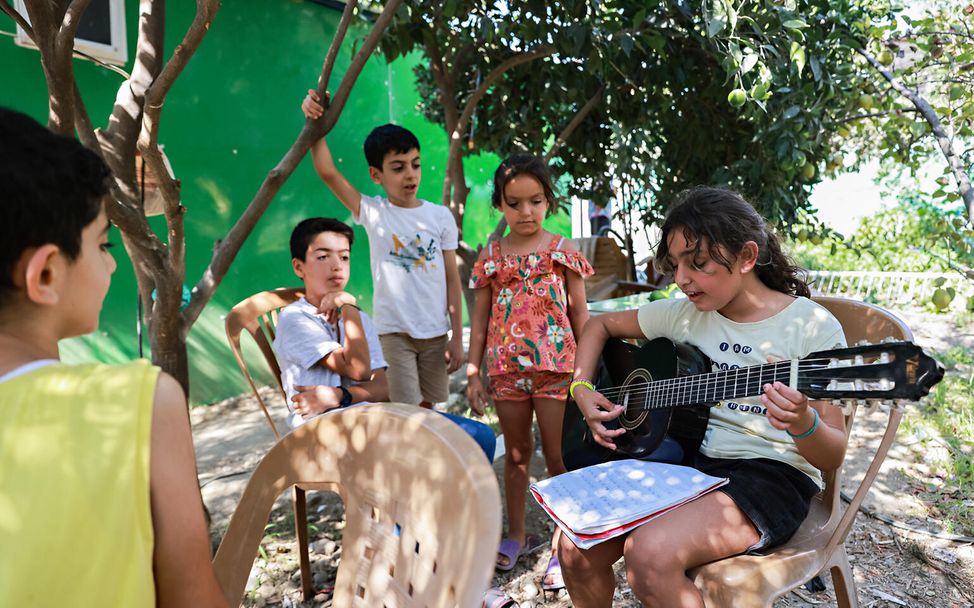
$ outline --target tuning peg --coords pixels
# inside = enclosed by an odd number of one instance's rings
[[[867,346],[871,344],[868,340],[861,340],[856,343],[856,346]]]
[[[880,341],[883,343],[894,343],[899,341],[899,340],[891,336],[887,336]]]

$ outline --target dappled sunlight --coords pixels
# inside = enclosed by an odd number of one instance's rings
[[[499,492],[494,474],[476,443],[453,423],[439,415],[411,406],[375,403],[315,418],[287,435],[270,450],[254,472],[230,524],[215,561],[221,584],[234,600],[240,597],[275,499],[294,482],[304,489],[336,489],[345,501],[346,524],[342,544],[342,557],[335,585],[335,604],[346,604],[355,595],[370,606],[402,604],[434,606],[473,605],[482,595],[493,571],[493,558],[500,535],[500,511]]]
[[[232,204],[227,194],[215,180],[209,177],[201,176],[196,179],[199,188],[211,198],[213,210],[219,220],[226,223],[230,222],[230,215],[232,208]],[[212,225],[214,230],[222,230],[223,223],[215,223]],[[196,229],[204,233],[210,232],[206,227],[197,225]],[[212,232],[212,236],[219,239],[223,237],[222,232]]]
[[[234,360],[227,342],[224,318],[229,309],[212,299],[191,329],[187,341],[187,348],[190,365],[191,400],[196,404],[208,395],[221,394],[229,392],[239,393],[249,388],[244,378]],[[260,351],[248,336],[241,340],[244,358],[250,365],[250,371],[258,384],[274,383],[273,377],[265,365],[258,363],[263,360]]]

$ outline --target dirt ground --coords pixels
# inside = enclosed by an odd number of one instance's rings
[[[943,484],[942,472],[930,469],[930,450],[901,426],[897,439],[864,505],[872,514],[902,524],[900,528],[860,512],[846,544],[852,565],[861,606],[877,608],[903,606],[932,608],[974,606],[974,546],[968,539],[961,542],[914,531],[943,532],[935,506],[920,499],[919,486]],[[243,606],[331,606],[329,591],[341,556],[342,506],[336,494],[309,494],[309,516],[313,524],[312,561],[315,588],[321,590],[312,602],[302,603],[290,505],[285,494],[275,508],[251,576]],[[192,412],[203,497],[213,517],[213,541],[217,543],[253,467],[275,440],[254,398],[248,393]],[[546,545],[521,558],[514,571],[496,574],[493,584],[506,590],[523,608],[542,606],[565,608],[573,605],[565,592],[543,594],[540,582],[550,554]],[[974,327],[948,327],[941,316],[900,310],[921,346],[938,349],[956,345],[974,349]],[[845,487],[849,492],[864,470],[883,430],[886,418],[880,410],[869,416],[859,416],[848,453]],[[826,590],[814,592],[801,587],[776,601],[775,607],[833,606],[836,601],[826,574]],[[528,532],[548,539],[554,526],[532,499],[528,501]],[[628,591],[621,562],[616,565],[618,584],[614,606],[625,608],[641,606]],[[271,404],[280,429],[286,428],[281,413],[285,407],[271,389],[264,388],[262,394]],[[532,480],[544,477],[543,462],[539,452],[532,463]],[[503,458],[494,463],[499,484],[502,480]],[[454,392],[462,393],[462,380],[453,379]]]

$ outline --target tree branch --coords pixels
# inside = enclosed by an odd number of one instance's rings
[[[329,48],[318,85],[318,92],[321,99],[325,99],[324,94],[327,91],[328,85],[341,44],[345,37],[354,11],[358,3],[358,0],[352,0],[347,2],[334,38]]]
[[[372,29],[348,67],[336,92],[322,118],[307,121],[297,139],[279,162],[268,174],[253,199],[223,240],[217,243],[209,266],[191,291],[190,303],[182,314],[182,331],[186,332],[199,315],[221,282],[234,258],[281,187],[307,153],[313,143],[333,128],[346,102],[351,89],[377,45],[385,29],[400,5],[401,0],[389,0],[373,25]]]
[[[158,136],[162,107],[171,86],[184,69],[201,44],[219,7],[219,0],[198,0],[196,14],[183,39],[145,93],[142,120],[142,126],[137,145],[156,178],[160,193],[163,199],[168,232],[170,237],[168,267],[168,272],[162,276],[172,277],[181,285],[184,279],[185,271],[184,263],[183,210],[180,204],[179,186],[169,174],[158,145]]]
[[[341,112],[359,75],[377,47],[378,43],[395,14],[402,0],[389,0],[374,23],[370,32],[353,58],[326,110],[324,116],[320,119],[310,122],[314,133],[320,133],[319,137],[330,131],[334,127]],[[338,111],[332,111],[331,105],[337,106]],[[333,42],[333,44],[340,44],[340,42]]]
[[[547,164],[554,157],[567,140],[601,100],[607,86],[603,84],[597,91],[580,109],[569,123],[556,138],[552,146],[544,156],[544,160]]]
[[[135,165],[134,161],[137,142],[142,126],[143,110],[146,92],[162,69],[164,53],[165,0],[140,0],[138,33],[135,62],[130,76],[119,88],[107,128],[100,133],[105,144],[104,148],[115,177],[131,192],[134,200],[137,193]]]
[[[464,131],[474,112],[477,105],[489,88],[508,70],[519,65],[554,54],[556,48],[544,45],[531,50],[514,56],[501,63],[488,74],[480,85],[471,95],[468,99],[451,136],[451,147],[456,140],[458,146]]]
[[[0,0],[0,11],[6,14],[13,19],[16,23],[36,45],[35,35],[33,29],[28,21],[8,3],[8,0]]]
[[[91,0],[72,0],[62,16],[60,25],[56,28],[53,43],[42,47],[42,56],[47,54],[50,73],[48,83],[50,110],[49,122],[52,129],[64,135],[74,134],[75,128],[75,117],[73,84],[74,80],[73,69],[74,39],[80,23],[80,17],[88,7]]]
[[[848,116],[838,120],[841,123],[849,122],[871,118],[885,116],[899,112],[909,112],[914,113],[919,111],[915,109],[904,109],[900,110],[891,110],[876,112],[852,115],[853,116]]]
[[[500,64],[489,73],[480,85],[469,97],[460,116],[450,132],[448,144],[446,175],[446,181],[444,185],[444,205],[449,208],[457,221],[458,227],[462,222],[462,213],[455,203],[455,197],[450,194],[455,193],[458,188],[466,188],[465,184],[452,183],[453,176],[459,175],[456,169],[456,164],[462,164],[461,146],[462,134],[470,120],[479,102],[490,87],[509,69],[536,59],[552,55],[555,51],[554,47],[543,45],[529,51],[521,53],[509,58]]]
[[[906,98],[914,105],[928,123],[941,150],[950,167],[958,187],[959,193],[965,204],[969,221],[974,221],[974,191],[971,184],[970,178],[965,171],[961,158],[954,150],[951,141],[935,111],[926,99],[904,85],[894,76],[874,57],[866,51],[856,48],[856,52],[863,56],[887,81],[893,89]]]

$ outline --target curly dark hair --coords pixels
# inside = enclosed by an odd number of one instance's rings
[[[655,253],[654,265],[659,272],[672,275],[674,269],[668,259],[668,236],[674,229],[681,229],[688,243],[696,243],[697,250],[706,245],[710,257],[729,270],[747,242],[754,241],[759,248],[755,268],[758,278],[770,288],[787,294],[810,297],[805,271],[796,265],[793,260],[782,251],[779,239],[750,203],[736,192],[721,188],[700,186],[681,193],[666,215],[661,230],[661,237]]]
[[[98,216],[109,188],[107,179],[110,174],[108,167],[100,157],[73,138],[55,134],[27,115],[5,108],[0,108],[0,210],[4,218],[0,225],[0,302],[14,289],[13,277],[14,265],[26,249],[54,243],[72,261],[80,254],[82,230]]]
[[[532,154],[524,153],[518,153],[507,158],[500,164],[495,172],[493,181],[494,185],[491,202],[494,208],[500,209],[502,205],[504,188],[512,179],[520,175],[529,175],[537,180],[541,184],[548,206],[546,217],[551,215],[558,210],[559,204],[555,196],[550,172],[544,160]]]

